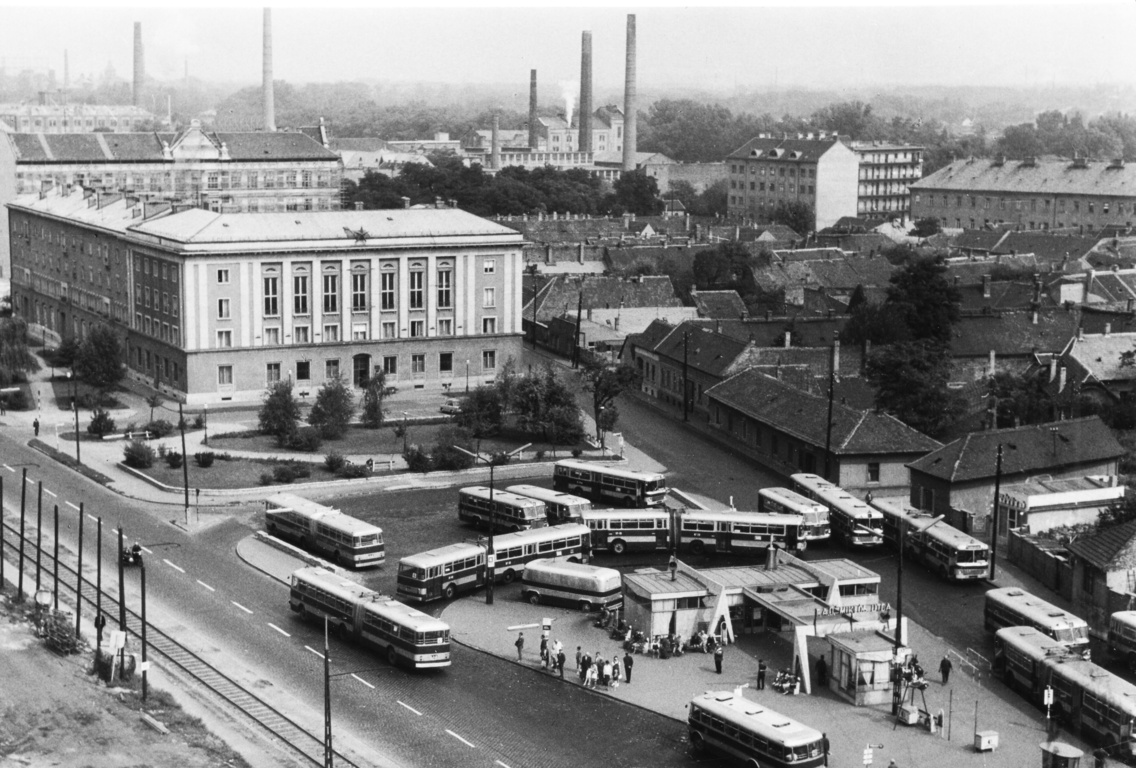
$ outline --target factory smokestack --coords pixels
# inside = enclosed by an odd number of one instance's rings
[[[272,57],[272,41],[271,12],[270,8],[265,8],[263,16],[263,112],[264,131],[275,131],[274,96]]]
[[[627,17],[624,114],[624,131],[622,171],[626,173],[634,170],[635,164],[637,122],[636,105],[636,16],[630,13]]]
[[[144,76],[144,65],[142,35],[142,28],[140,22],[134,22],[134,29],[133,80],[133,106],[141,106],[142,102],[142,92]]]
[[[537,147],[537,69],[532,69],[530,76],[530,92],[528,126],[528,144],[529,148],[535,151]]]
[[[578,149],[582,152],[592,152],[592,122],[593,116],[592,93],[592,33],[585,30],[582,34],[581,84],[579,103],[579,134]]]
[[[499,117],[494,114],[492,127],[491,146],[491,168],[496,169],[500,169],[500,161],[499,126]]]

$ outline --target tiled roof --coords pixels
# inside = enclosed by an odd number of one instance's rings
[[[1128,381],[1136,379],[1136,367],[1121,367],[1121,354],[1136,350],[1136,333],[1111,333],[1107,334],[1084,334],[1079,337],[1075,335],[1069,340],[1063,354],[1075,361],[1088,372],[1091,377],[1101,382]]]
[[[759,156],[771,160],[775,159],[805,162],[815,162],[836,145],[840,143],[837,137],[821,140],[814,139],[778,138],[765,138],[757,137],[747,142],[738,149],[728,155],[726,159],[746,159]]]
[[[887,285],[896,268],[881,256],[869,257],[843,256],[835,258],[815,260],[788,260],[781,262],[776,261],[768,266],[758,266],[753,269],[755,281],[763,290],[774,290],[787,287],[820,287],[830,289],[852,291],[859,285],[870,287]],[[774,255],[802,253],[798,251],[784,251]]]
[[[1130,299],[1136,298],[1136,270],[1130,270],[1120,271],[1111,271],[1092,272],[1084,279],[1089,280],[1089,294],[1097,301],[1108,303],[1126,302]]]
[[[1097,415],[1080,419],[971,433],[908,465],[911,469],[952,482],[970,481],[994,477],[997,446],[1003,444],[1002,475],[1006,476],[1048,473],[1067,467],[1120,458],[1127,453]],[[1057,433],[1050,433],[1050,427],[1056,427]]]
[[[369,137],[364,137],[360,138],[333,138],[328,141],[331,149],[338,152],[347,151],[368,152],[393,151],[389,144],[382,139]]]
[[[676,297],[669,276],[648,276],[629,279],[605,276],[591,276],[584,278],[564,276],[554,276],[540,292],[536,315],[539,322],[545,322],[568,311],[575,311],[580,303],[581,290],[583,294],[583,308],[652,307],[681,307],[681,301]],[[532,318],[531,308],[525,312],[524,318]]]
[[[1112,567],[1118,564],[1120,554],[1133,548],[1133,539],[1136,535],[1136,521],[1130,521],[1110,527],[1090,536],[1076,539],[1067,545],[1066,549],[1098,568],[1107,571],[1116,570]],[[1127,568],[1126,561],[1123,566]]]
[[[808,370],[811,376],[825,378],[829,377],[832,361],[831,346],[821,346],[809,347],[795,346],[791,347],[775,346],[764,347],[750,346],[739,356],[729,372],[734,373],[749,367],[760,366],[772,368],[778,366],[796,366]],[[862,352],[857,346],[841,345],[838,363],[838,374],[842,376],[858,376],[862,364]]]
[[[1130,164],[1118,167],[1099,161],[1088,161],[1087,167],[1077,168],[1072,160],[1040,158],[1030,165],[1020,161],[1007,161],[999,165],[992,159],[971,159],[954,162],[910,185],[912,193],[942,191],[979,192],[1018,194],[1028,193],[1045,194],[1094,195],[1127,198],[1136,197],[1136,165]]]
[[[638,246],[622,248],[608,246],[604,247],[604,261],[614,273],[625,272],[639,263],[649,264],[656,271],[664,261],[672,262],[681,270],[690,270],[697,254],[716,247],[708,244],[686,246]]]
[[[1101,239],[1093,237],[1082,237],[1032,232],[1010,232],[992,249],[993,253],[1009,254],[1013,253],[1024,254],[1032,253],[1040,260],[1048,262],[1053,261],[1059,262],[1067,256],[1070,261],[1083,258],[1097,246]]]
[[[661,342],[674,330],[674,326],[662,320],[656,320],[651,322],[643,332],[634,334],[629,334],[627,342],[641,348],[650,350],[655,348]]]
[[[757,347],[775,347],[788,329],[791,333],[791,344],[796,347],[830,347],[835,333],[841,331],[848,320],[848,316],[826,317],[817,318],[800,316],[801,317],[780,317],[767,320],[763,318],[748,318],[744,321],[724,319],[714,324],[721,332],[742,340],[752,340]]]
[[[818,243],[848,252],[864,255],[877,253],[895,246],[895,242],[886,236],[876,232],[854,234],[828,234],[818,233],[817,238]]]
[[[846,255],[841,249],[832,247],[817,247],[815,248],[784,250],[774,250],[773,254],[775,258],[785,262],[807,262],[843,259]]]
[[[952,357],[986,357],[992,349],[999,356],[1015,356],[1028,355],[1034,352],[1060,353],[1076,334],[1079,319],[1076,313],[1058,310],[1038,313],[1037,324],[1033,323],[1032,312],[1005,312],[1000,315],[961,317],[954,326],[950,348]]]
[[[958,235],[954,237],[951,246],[961,250],[974,250],[991,252],[1004,237],[1009,233],[1005,231],[994,231],[982,229],[983,230],[964,230]]]
[[[822,447],[826,444],[827,420],[827,398],[806,393],[764,374],[749,369],[708,389],[707,396],[815,446]],[[923,454],[940,448],[941,444],[904,424],[892,416],[869,410],[859,410],[834,402],[832,416],[832,449],[834,453],[846,455],[879,454]]]
[[[131,162],[163,162],[163,142],[173,147],[179,133],[139,133],[8,134],[16,149],[18,163]],[[232,161],[335,160],[338,156],[305,134],[297,132],[237,132],[215,133],[202,131],[204,135],[218,147],[224,142]]]
[[[745,304],[735,290],[700,291],[692,290],[691,296],[700,313],[706,318],[727,318],[736,319],[745,316],[747,312]]]
[[[713,331],[704,325],[697,323],[683,323],[677,327],[653,348],[659,355],[680,361],[684,359],[684,335],[687,335],[685,341],[685,359],[691,368],[715,377],[721,377],[730,369],[746,347],[746,343]]]

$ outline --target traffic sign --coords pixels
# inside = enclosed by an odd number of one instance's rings
[[[872,765],[873,761],[873,752],[870,747],[865,749],[863,755],[863,764],[866,766]]]
[[[1046,706],[1051,706],[1054,701],[1054,692],[1052,686],[1046,686],[1043,696],[1043,704]]]

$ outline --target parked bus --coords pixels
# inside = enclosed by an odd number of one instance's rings
[[[578,460],[560,460],[554,467],[554,487],[558,490],[586,497],[599,502],[608,502],[627,507],[649,507],[661,504],[668,491],[665,477],[661,474],[622,469]]]
[[[856,546],[880,546],[883,542],[882,514],[843,489],[814,474],[795,474],[790,477],[793,488],[807,497],[815,500],[822,504],[829,510],[831,530],[847,545]]]
[[[1037,705],[1043,705],[1045,687],[1053,688],[1052,716],[1072,732],[1078,733],[1090,743],[1104,748],[1113,756],[1129,763],[1136,755],[1136,686],[1085,658],[1066,645],[1065,653],[1041,632],[1025,633],[1024,628],[1016,627],[998,631],[1004,657],[1002,674],[1011,676],[1012,686]]]
[[[678,540],[680,548],[689,550],[696,555],[709,550],[716,553],[762,553],[775,543],[783,549],[791,551],[805,550],[806,544],[802,536],[802,519],[796,515],[770,514],[731,511],[693,511],[682,513],[678,525]]]
[[[296,571],[291,575],[290,609],[300,615],[327,619],[329,627],[341,637],[351,637],[380,650],[392,665],[401,664],[417,669],[450,666],[450,628],[445,622],[357,584],[322,568],[308,567]]]
[[[483,587],[486,579],[486,543],[465,542],[450,545],[403,558],[400,562],[397,578],[397,594],[407,599],[422,602],[445,598],[450,600],[459,592],[471,591]],[[578,556],[583,552],[589,533],[587,526],[577,524],[564,524],[493,536],[495,559],[495,582],[510,583],[520,575],[526,563],[536,558]]]
[[[884,515],[883,524],[884,537],[889,543],[898,546],[901,527],[907,531],[903,539],[905,543],[905,553],[910,553],[919,561],[945,578],[956,580],[986,579],[989,571],[989,545],[957,529],[925,512],[914,509],[900,498],[882,498],[872,500],[871,505]]]
[[[592,504],[588,499],[555,490],[528,484],[522,484],[506,487],[507,492],[541,501],[545,504],[547,518],[550,525],[566,523],[582,523],[582,512],[592,509]]]
[[[1003,627],[1024,626],[1034,627],[1055,640],[1088,651],[1089,645],[1089,627],[1085,621],[1017,587],[1004,587],[986,591],[984,618],[986,630],[995,631]]]
[[[1131,671],[1136,672],[1136,611],[1120,611],[1111,614],[1109,623],[1107,639],[1109,652],[1112,658],[1125,661]]]
[[[808,542],[827,541],[830,537],[829,511],[824,505],[786,488],[765,488],[758,491],[758,510],[762,512],[800,515],[803,519],[803,537]]]
[[[772,768],[813,768],[825,763],[824,737],[821,732],[770,709],[762,703],[743,698],[740,687],[732,692],[708,692],[694,698],[689,705],[688,724],[690,743],[697,754],[713,751],[736,758],[748,765]]]
[[[627,551],[653,551],[670,549],[671,540],[671,513],[663,508],[649,508],[641,510],[620,510],[616,509],[590,510],[583,513],[584,523],[591,529],[591,546],[593,551],[604,550],[620,556]]]
[[[381,565],[385,559],[385,547],[381,528],[344,514],[338,510],[324,506],[290,493],[280,493],[266,499],[266,527],[269,534],[295,542],[301,547],[330,557],[339,564],[356,568]]]
[[[622,577],[620,572],[614,569],[551,559],[539,558],[526,563],[521,580],[522,598],[534,605],[543,604],[558,604],[574,606],[585,612],[590,612],[596,607],[608,607],[622,603]]]
[[[482,486],[476,486],[459,489],[458,515],[460,520],[471,523],[475,526],[489,528],[492,519],[494,527],[493,532],[528,530],[548,526],[548,522],[545,505],[536,499]]]

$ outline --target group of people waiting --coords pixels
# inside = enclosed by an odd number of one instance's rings
[[[583,653],[578,649],[577,653],[578,669],[578,675],[582,684],[586,687],[593,688],[601,687],[608,688],[617,687],[624,676],[623,666],[620,661],[618,655],[613,654],[610,660],[606,659],[597,651],[594,657]]]

